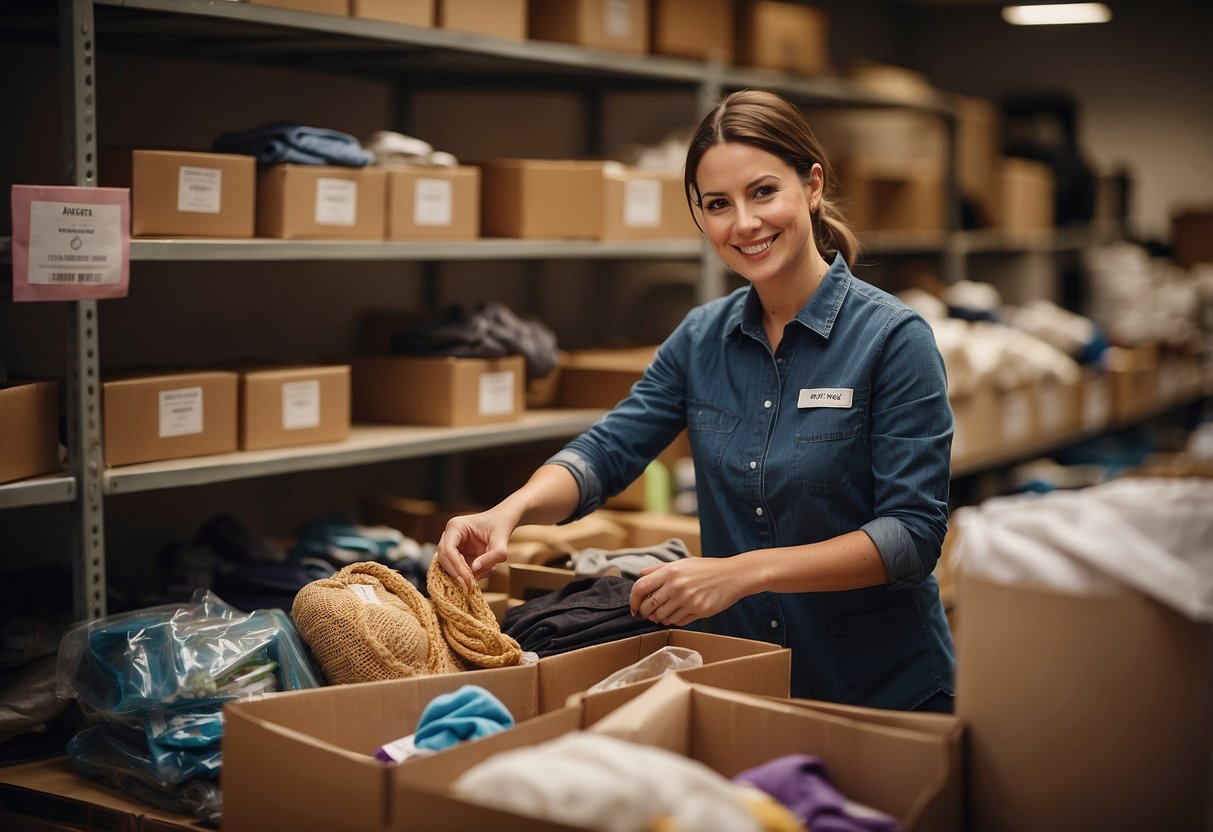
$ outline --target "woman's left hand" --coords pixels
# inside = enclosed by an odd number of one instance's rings
[[[688,557],[671,563],[652,566],[644,569],[630,592],[630,608],[633,616],[639,615],[666,626],[683,626],[698,619],[709,617],[730,607],[743,597],[741,583],[735,573],[737,564],[730,558]]]

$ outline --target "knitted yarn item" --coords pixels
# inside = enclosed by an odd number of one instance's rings
[[[521,662],[522,649],[516,640],[502,632],[494,614],[485,601],[478,586],[469,589],[459,581],[451,577],[442,567],[438,559],[433,558],[427,576],[427,584],[430,600],[437,612],[443,636],[452,650],[467,663],[473,666],[485,668],[512,666]]]
[[[419,591],[396,571],[383,564],[369,561],[351,564],[329,578],[313,581],[298,591],[291,610],[297,629],[309,646],[331,683],[339,684],[457,672],[467,668],[449,649],[433,609]]]

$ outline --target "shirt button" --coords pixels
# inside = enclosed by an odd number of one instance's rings
[[[764,403],[764,408],[769,408],[772,406],[772,402],[770,400],[766,400]]]
[[[770,625],[772,629],[777,629],[779,625],[777,620],[773,619],[770,621]]]
[[[754,470],[757,466],[757,462],[755,461],[751,461],[750,464],[750,468]]]
[[[763,508],[760,507],[756,508],[756,513],[758,516],[762,516],[764,512],[763,513]]]

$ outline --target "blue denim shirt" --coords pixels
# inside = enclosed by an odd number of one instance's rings
[[[933,572],[946,530],[952,421],[943,364],[928,323],[894,297],[854,277],[838,255],[809,302],[788,326],[774,355],[763,330],[759,298],[751,287],[693,309],[657,351],[654,361],[624,400],[549,461],[567,467],[580,485],[581,502],[574,518],[585,515],[628,485],[682,429],[688,428],[695,470],[703,556],[724,557],[756,549],[808,544],[861,529],[877,544],[891,583],[850,591],[756,594],[693,626],[707,631],[767,641],[792,648],[792,695],[878,707],[913,708],[941,690],[953,694],[953,646]]]

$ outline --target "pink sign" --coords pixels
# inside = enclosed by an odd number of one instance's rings
[[[59,301],[126,297],[129,283],[130,196],[127,188],[104,188],[13,185],[11,197],[13,233],[12,237],[13,301]]]

